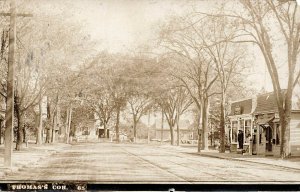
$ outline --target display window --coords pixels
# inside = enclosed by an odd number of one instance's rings
[[[249,119],[250,120],[245,120],[244,129],[244,139],[245,143],[250,143],[251,131],[251,120]]]
[[[238,127],[238,122],[236,121],[232,121],[232,137],[231,141],[233,142],[237,142]]]
[[[227,125],[227,131],[228,129],[227,136],[227,140],[228,138],[227,142],[230,143],[232,142],[231,138],[231,134],[232,130],[231,129],[231,125]]]

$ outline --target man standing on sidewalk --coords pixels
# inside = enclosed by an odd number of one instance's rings
[[[243,134],[242,130],[239,130],[238,137],[239,149],[243,149]]]

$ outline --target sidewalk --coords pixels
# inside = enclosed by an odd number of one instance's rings
[[[198,153],[197,154],[201,156],[212,157],[222,159],[233,160],[238,161],[242,161],[261,164],[274,166],[293,169],[300,171],[300,158],[298,157],[294,157],[286,159],[283,159],[270,156],[254,155],[245,155],[233,153],[220,153],[217,151],[207,151]]]
[[[71,145],[67,144],[61,143],[54,143],[52,144],[44,144],[40,146],[38,146],[35,144],[28,144],[28,147],[23,147],[21,151],[15,151],[14,149],[12,156],[12,169],[8,169],[4,167],[4,147],[2,144],[0,147],[0,177],[5,177],[5,175],[18,171],[20,168],[24,168],[28,165],[36,164],[39,161],[50,156],[50,155],[63,150],[65,148]]]
[[[256,163],[273,166],[284,168],[293,169],[300,171],[300,157],[293,157],[285,159],[270,156],[254,155],[245,155],[234,153],[220,153],[216,150],[213,150],[203,151],[199,153],[197,151],[197,147],[193,146],[189,147],[183,146],[171,146],[163,145],[160,147],[168,148],[172,148],[177,150],[181,152],[207,157],[217,158],[222,159],[237,161],[242,161],[252,163]]]

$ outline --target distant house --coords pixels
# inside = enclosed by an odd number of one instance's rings
[[[71,135],[75,137],[75,141],[80,141],[84,140],[85,141],[89,141],[98,139],[98,131],[95,125],[95,122],[94,115],[88,115],[88,117],[82,121],[76,124],[71,124]]]
[[[101,137],[102,138],[103,138],[105,134],[104,131],[104,127],[101,122],[99,116],[98,117],[97,113],[94,113],[94,128],[97,133],[97,135]],[[107,128],[107,137],[111,136],[110,135],[110,130],[108,126]]]
[[[279,156],[280,154],[280,146],[281,142],[280,137],[280,123],[277,105],[275,96],[273,92],[261,94],[251,99],[246,99],[239,101],[231,102],[231,110],[228,116],[230,123],[227,127],[228,127],[227,133],[230,139],[230,148],[232,152],[238,152],[241,150],[246,153],[251,154],[255,154]],[[290,138],[291,156],[300,156],[300,110],[294,109],[292,111],[290,125]],[[239,150],[241,142],[238,141],[242,141],[242,149]]]

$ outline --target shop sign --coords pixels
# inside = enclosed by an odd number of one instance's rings
[[[241,106],[237,106],[236,108],[235,106],[234,113],[235,115],[239,115],[242,114],[242,110]]]

